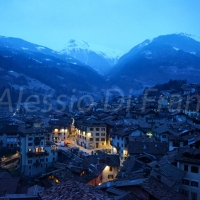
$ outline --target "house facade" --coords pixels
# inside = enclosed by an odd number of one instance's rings
[[[50,141],[46,141],[46,137],[44,136],[49,132],[44,128],[46,127],[38,127],[33,125],[27,124],[26,124],[19,128],[20,132],[20,167],[21,175],[26,176],[33,176],[40,173],[45,172],[46,168],[51,167],[53,163],[57,160],[57,149],[56,145],[52,142]]]
[[[18,138],[19,134],[18,125],[3,125],[0,129],[0,148],[2,152],[4,148],[5,149],[12,151],[16,151],[19,150]]]
[[[185,171],[187,173],[182,181],[182,183],[180,189],[180,193],[187,197],[190,200],[198,200],[200,197],[200,150],[198,149],[192,149],[184,148],[180,148],[178,152],[178,154],[176,158],[177,163],[177,167]]]
[[[109,145],[109,140],[107,137],[107,129],[106,124],[99,122],[82,122],[76,125],[76,138],[77,144],[84,147],[88,149],[95,149],[102,148],[106,148],[107,145]]]

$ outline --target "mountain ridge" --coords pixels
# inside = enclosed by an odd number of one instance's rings
[[[116,65],[109,70],[107,76],[111,84],[118,82],[118,86],[123,88],[130,87],[131,82],[139,81],[143,85],[154,85],[158,83],[172,79],[185,79],[189,81],[198,81],[200,77],[199,64],[200,66],[200,42],[193,39],[187,36],[180,34],[170,34],[168,35],[159,36],[151,40],[146,40],[132,48],[129,52],[121,57]],[[126,84],[127,81],[130,84]]]
[[[71,56],[78,59],[79,60],[83,63],[92,67],[101,74],[103,74],[110,68],[117,63],[118,59],[122,56],[123,53],[121,51],[112,49],[98,45],[90,43],[83,41],[79,41],[72,39],[65,45],[66,47],[59,52],[63,54]]]

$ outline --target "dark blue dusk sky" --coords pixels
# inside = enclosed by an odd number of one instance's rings
[[[71,39],[84,40],[88,42],[94,43],[124,51],[127,51],[135,45],[146,39],[155,37],[159,35],[182,32],[194,35],[200,37],[200,27],[199,23],[200,17],[200,0],[0,0],[0,35],[16,37],[20,38],[55,49],[60,49]]]

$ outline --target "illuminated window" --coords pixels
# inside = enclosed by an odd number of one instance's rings
[[[35,152],[38,153],[39,151],[38,147],[37,149],[36,147]]]
[[[55,179],[55,183],[59,183],[61,182],[57,179]]]
[[[113,180],[113,175],[108,175],[108,179],[110,180]]]
[[[51,175],[47,178],[50,179],[54,179],[54,175]]]
[[[84,171],[79,175],[81,176],[85,174],[85,171]]]
[[[44,147],[41,147],[40,150],[42,152],[44,152]]]

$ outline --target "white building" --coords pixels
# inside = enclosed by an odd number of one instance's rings
[[[139,129],[140,128],[134,127],[125,128],[127,127],[122,127],[115,130],[113,130],[112,135],[111,146],[112,144],[112,153],[118,153],[120,158],[120,166],[125,161],[128,156],[128,151],[129,137],[132,136],[145,136],[144,132]]]
[[[107,148],[105,147],[109,145],[109,140],[107,137],[106,125],[100,122],[81,122],[76,126],[77,130],[76,136],[77,140],[77,144],[84,147],[89,149],[98,148]]]
[[[176,158],[177,163],[177,167],[187,172],[183,180],[182,181],[180,192],[180,193],[184,195],[190,200],[199,200],[200,198],[200,150],[198,149],[194,149],[182,148],[178,150],[178,155]]]
[[[40,173],[45,172],[45,169],[52,166],[53,162],[57,161],[57,149],[56,145],[52,142],[50,141],[46,141],[46,134],[48,134],[48,130],[45,129],[45,127],[40,127],[28,124],[23,125],[25,126],[20,127],[21,136],[20,137],[20,152],[21,156],[20,159],[21,175],[26,176],[32,176]]]

